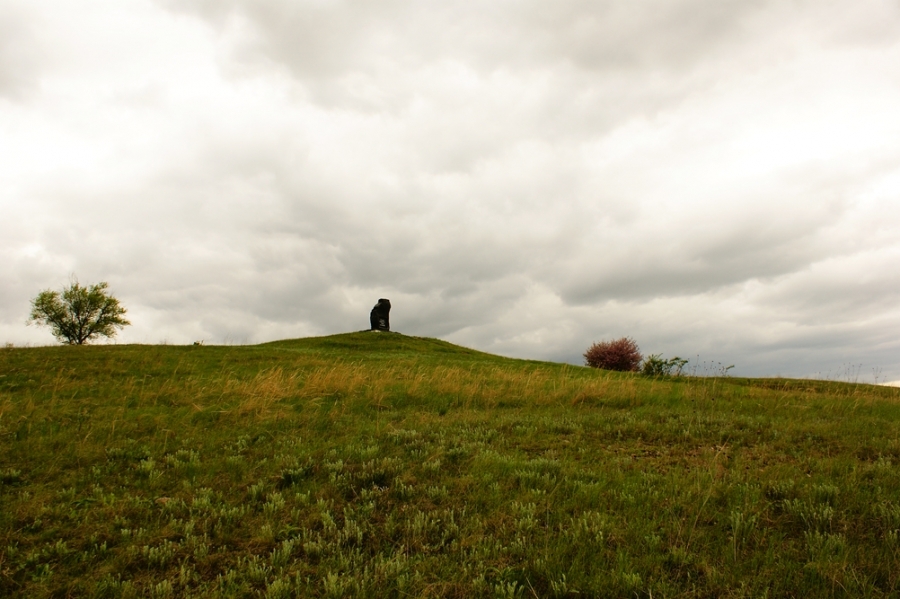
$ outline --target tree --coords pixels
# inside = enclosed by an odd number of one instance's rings
[[[632,339],[624,337],[618,340],[595,343],[583,354],[587,365],[596,368],[619,371],[638,371],[642,358],[637,343]]]
[[[75,280],[68,286],[59,291],[44,290],[32,302],[32,309],[29,321],[50,327],[54,336],[63,343],[71,345],[81,345],[97,337],[115,337],[117,330],[131,323],[123,318],[126,312],[117,299],[107,291],[108,284],[104,282],[84,287]]]

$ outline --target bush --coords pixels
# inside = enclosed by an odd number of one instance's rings
[[[609,370],[622,371],[638,371],[642,356],[636,343],[633,339],[623,337],[617,340],[612,341],[595,343],[585,352],[584,356],[587,366]]]
[[[688,361],[677,356],[668,360],[662,359],[661,354],[651,354],[644,362],[641,369],[642,374],[649,376],[679,376],[682,372],[682,370]]]

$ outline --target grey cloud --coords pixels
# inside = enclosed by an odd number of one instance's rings
[[[126,82],[85,64],[98,89],[48,73],[54,94],[39,92],[40,102],[21,102],[31,119],[18,140],[76,141],[25,175],[7,166],[0,198],[18,224],[0,223],[0,333],[16,341],[30,296],[42,287],[61,285],[72,271],[85,281],[108,280],[130,309],[135,326],[122,333],[122,341],[243,342],[362,329],[377,297],[393,299],[392,324],[403,333],[435,336],[506,355],[579,361],[589,342],[630,334],[648,351],[737,363],[743,374],[806,374],[851,357],[887,364],[898,355],[885,331],[897,332],[895,258],[898,147],[894,140],[897,54],[889,42],[897,11],[870,3],[680,2],[301,3],[229,1],[158,2],[154,37],[187,44],[151,70],[122,43],[115,73],[142,73]],[[816,123],[795,126],[812,106],[820,116]],[[827,128],[829,118],[848,119],[844,129]],[[869,31],[881,31],[878,43],[864,41]],[[85,43],[73,32],[69,48]]]
[[[819,26],[823,36],[830,42],[854,46],[871,46],[882,47],[896,44],[900,30],[900,3],[893,1],[882,1],[869,0],[841,5],[836,3],[826,8],[834,17],[823,20]]]
[[[895,311],[900,304],[900,275],[895,267],[900,257],[900,253],[896,249],[892,251],[867,252],[824,260],[793,274],[767,289],[759,298],[760,303],[778,311],[782,318],[801,325],[810,327],[823,325],[864,322]]]
[[[694,294],[740,283],[752,279],[769,279],[802,269],[825,253],[840,251],[839,247],[827,247],[822,231],[840,221],[841,211],[805,215],[803,220],[773,218],[771,212],[756,214],[746,206],[735,205],[743,217],[740,221],[722,214],[707,220],[695,213],[687,220],[680,219],[662,226],[643,229],[639,226],[623,231],[595,231],[586,259],[570,262],[557,278],[561,296],[568,304],[581,305],[612,299],[641,299]]]
[[[451,59],[492,70],[505,66],[533,68],[542,62],[569,62],[588,69],[689,64],[740,33],[742,21],[765,6],[764,2],[694,0],[635,4],[573,0],[548,4],[540,1],[464,3],[394,1],[390,2],[285,3],[274,1],[197,2],[169,4],[172,8],[192,11],[225,26],[229,15],[246,17],[259,28],[259,51],[294,68],[302,76],[334,76],[361,68],[368,69],[386,57],[411,64]]]
[[[26,11],[14,5],[3,3],[0,7],[0,97],[21,101],[34,89],[39,79],[39,54],[38,41],[34,31],[33,19]]]
[[[726,60],[743,61],[733,52],[755,34],[750,18],[767,6],[764,2],[693,0],[644,4],[609,2],[488,2],[475,4],[400,2],[283,3],[275,0],[223,3],[200,0],[189,3],[166,3],[171,9],[190,12],[209,20],[221,30],[240,28],[239,41],[230,43],[225,68],[256,64],[249,74],[284,64],[313,99],[325,107],[408,116],[421,100],[440,100],[421,115],[427,120],[416,124],[440,148],[452,171],[477,156],[488,156],[512,141],[538,137],[580,137],[598,135],[629,114],[652,115],[673,102],[716,84],[718,67]],[[455,69],[478,80],[467,95],[464,80],[447,90],[435,88],[435,82],[448,78]],[[517,97],[491,97],[501,85],[518,82]],[[455,152],[439,140],[443,134],[460,149]]]

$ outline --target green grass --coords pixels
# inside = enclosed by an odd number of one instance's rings
[[[392,334],[357,333],[240,347],[113,346],[0,349],[0,597],[900,597],[900,390],[866,385],[778,379],[699,378],[657,379],[550,363],[500,358],[439,341]]]

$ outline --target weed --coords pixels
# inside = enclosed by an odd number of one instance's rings
[[[656,377],[667,376],[680,376],[684,367],[689,361],[677,356],[667,360],[662,359],[661,354],[653,354],[644,359],[641,369],[641,373],[646,376]]]

